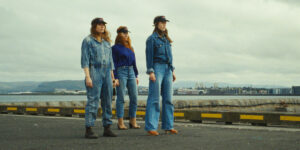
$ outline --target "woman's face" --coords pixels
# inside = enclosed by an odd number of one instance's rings
[[[105,29],[105,25],[103,24],[98,24],[96,27],[96,31],[99,33],[104,33]]]
[[[166,22],[158,22],[158,25],[157,26],[159,30],[164,31],[166,30]]]
[[[124,33],[122,32],[120,33],[122,37],[123,36],[127,41],[129,36],[128,33]]]

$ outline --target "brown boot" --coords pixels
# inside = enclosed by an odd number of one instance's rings
[[[178,134],[178,131],[174,129],[170,129],[172,130],[165,130],[165,133],[167,134],[171,133],[169,134]]]
[[[117,135],[112,132],[110,128],[110,125],[108,125],[104,127],[104,129],[103,136],[108,137],[117,137]]]
[[[86,127],[86,129],[85,138],[92,139],[96,139],[99,137],[93,132],[91,127]]]
[[[148,135],[151,136],[158,136],[160,134],[158,132],[153,130],[154,131],[148,131]]]

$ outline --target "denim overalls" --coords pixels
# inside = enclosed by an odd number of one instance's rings
[[[81,59],[81,68],[89,67],[90,75],[93,84],[92,88],[86,86],[87,94],[87,102],[85,110],[85,126],[90,127],[94,126],[94,123],[96,119],[98,111],[100,97],[101,95],[102,118],[104,127],[112,124],[111,118],[112,116],[112,110],[111,106],[112,98],[112,89],[113,89],[112,85],[111,72],[114,68],[110,43],[104,40],[100,42],[90,35],[83,40],[81,50],[82,50]]]
[[[173,58],[172,54],[171,45],[168,40],[164,37],[160,38],[155,31],[147,40],[146,45],[146,54],[147,74],[154,72],[156,79],[155,83],[149,79],[149,90],[146,109],[145,124],[145,131],[157,130],[158,126],[159,119],[160,113],[160,107],[159,105],[160,93],[162,97],[162,112],[161,116],[162,122],[162,130],[168,130],[173,129],[174,115],[173,116],[174,111],[174,107],[172,103],[172,96],[173,92],[172,83],[173,78],[172,73],[174,71],[173,62]]]

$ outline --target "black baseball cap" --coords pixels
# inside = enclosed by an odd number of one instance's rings
[[[107,24],[104,20],[103,18],[96,18],[92,20],[91,25],[102,24]]]
[[[122,33],[120,32],[125,33],[126,33],[130,32],[127,27],[124,27],[119,29],[118,28],[117,33]]]
[[[156,16],[154,19],[154,24],[158,23],[159,22],[168,22],[170,21],[166,19],[165,16]]]

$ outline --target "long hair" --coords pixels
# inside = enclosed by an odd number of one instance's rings
[[[158,27],[158,22],[157,24],[156,22],[155,27],[153,31],[154,32],[152,33],[157,32],[160,37],[161,37],[165,36],[167,40],[171,43],[173,42],[169,36],[168,34],[168,30],[166,29],[165,31],[161,31]]]
[[[115,44],[120,44],[126,47],[127,48],[128,48],[132,51],[134,52],[134,50],[131,45],[131,40],[128,34],[128,39],[124,39],[126,38],[120,34],[122,33],[118,33],[115,40]],[[126,26],[120,26],[117,30],[124,28]]]
[[[97,24],[95,24],[91,26],[90,32],[92,36],[96,38],[98,36],[100,36],[100,40],[104,39],[106,41],[110,43],[112,42],[110,38],[110,34],[108,30],[107,30],[105,25],[105,28],[104,33],[98,33],[96,30]]]

